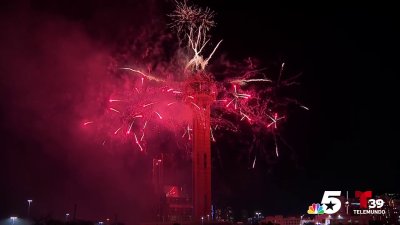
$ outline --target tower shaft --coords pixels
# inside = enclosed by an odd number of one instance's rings
[[[206,218],[211,212],[211,150],[210,137],[210,107],[212,100],[211,96],[203,93],[194,96],[196,104],[201,108],[194,111],[193,126],[193,148],[192,152],[193,156],[193,192],[194,220],[199,221],[202,217]]]

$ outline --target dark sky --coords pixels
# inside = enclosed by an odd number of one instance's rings
[[[291,148],[283,147],[280,158],[272,161],[262,160],[251,170],[239,148],[227,137],[213,147],[213,176],[214,203],[221,206],[232,206],[236,211],[262,209],[265,214],[303,214],[308,204],[319,200],[326,189],[348,191],[371,189],[375,192],[398,191],[399,167],[397,153],[397,114],[396,81],[399,44],[398,15],[391,6],[362,5],[358,7],[323,5],[260,4],[255,1],[243,1],[236,3],[226,0],[197,2],[203,6],[208,6],[217,12],[217,27],[213,31],[214,38],[224,40],[219,50],[232,59],[253,57],[273,65],[285,62],[291,71],[303,72],[298,98],[311,109],[307,112],[295,110],[283,128],[282,135]],[[112,217],[117,213],[120,220],[131,224],[149,216],[152,196],[148,191],[150,171],[149,157],[133,153],[128,145],[119,146],[117,151],[106,151],[99,148],[96,142],[76,128],[91,108],[99,106],[103,97],[99,90],[110,89],[115,83],[106,73],[110,58],[125,34],[138,34],[137,29],[165,22],[165,14],[173,7],[173,1],[56,1],[35,0],[23,2],[0,2],[0,91],[2,99],[0,103],[0,158],[2,162],[0,169],[0,218],[8,217],[13,213],[23,216],[26,211],[26,198],[34,198],[32,213],[36,215],[51,215],[61,219],[66,211],[71,212],[74,204],[78,204],[78,217],[90,219]]]

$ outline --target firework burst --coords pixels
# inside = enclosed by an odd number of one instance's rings
[[[235,70],[228,78],[217,82],[212,74],[205,69],[222,41],[222,39],[213,47],[207,57],[202,57],[210,38],[208,31],[215,26],[214,17],[215,13],[211,10],[189,5],[184,1],[177,4],[174,12],[169,15],[172,20],[171,27],[176,30],[181,44],[186,42],[186,51],[183,63],[178,68],[171,65],[166,69],[158,71],[183,71],[185,80],[174,79],[177,75],[167,76],[160,74],[147,73],[133,66],[120,67],[119,70],[128,78],[123,88],[115,92],[108,101],[108,116],[113,128],[110,134],[115,137],[121,137],[132,142],[139,151],[146,151],[146,136],[148,129],[156,130],[162,127],[174,132],[176,136],[189,142],[193,139],[193,115],[198,114],[200,119],[206,109],[198,101],[188,87],[194,84],[199,85],[195,88],[201,91],[203,90],[212,95],[211,123],[210,130],[212,141],[217,141],[216,132],[223,131],[240,132],[240,128],[244,123],[251,128],[253,133],[271,135],[274,142],[274,155],[279,158],[279,151],[277,138],[279,127],[287,119],[286,111],[288,104],[295,104],[308,111],[308,108],[295,100],[277,95],[279,89],[297,84],[295,81],[298,76],[285,79],[285,63],[281,65],[276,82],[265,74],[265,70],[256,69],[253,64],[241,70]],[[84,126],[93,125],[96,121],[86,120]],[[255,156],[251,161],[251,167],[255,168],[256,160]],[[257,135],[253,135],[253,142],[258,143],[254,139]],[[237,75],[234,79],[231,75]],[[169,77],[164,79],[159,77]]]

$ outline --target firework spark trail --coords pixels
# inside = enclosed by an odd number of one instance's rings
[[[210,127],[210,131],[211,139],[213,142],[216,142],[216,139],[214,138],[213,131],[212,127]]]
[[[140,141],[144,141],[143,140],[145,136],[145,132],[143,130],[142,135],[140,139]]]
[[[150,103],[143,105],[143,108],[156,104],[153,102],[151,103]]]
[[[225,106],[228,107],[233,103],[235,111],[237,108],[238,110],[239,99],[248,99],[252,96],[249,94],[243,93],[239,93],[237,90],[237,89],[236,85],[233,85],[234,88],[234,92],[232,94],[234,98]]]
[[[198,105],[193,102],[190,103],[193,105],[199,110],[201,109]]]
[[[309,108],[305,106],[301,105],[299,106],[304,109],[309,110]]]
[[[119,127],[114,133],[116,136],[120,130],[123,128],[121,127]]]
[[[168,103],[167,106],[170,106],[177,103],[175,102],[170,102],[172,103]]]
[[[145,135],[145,131],[148,121],[145,121],[144,125],[142,129],[142,135],[140,139],[140,141],[143,141]]]
[[[126,134],[130,134],[134,121],[132,121],[126,133]]]
[[[139,140],[138,142],[138,139],[136,135],[136,133],[134,133],[134,135],[135,141],[138,146],[140,149],[140,151],[143,151],[142,145],[141,147]]]
[[[242,116],[241,120],[240,118],[241,121],[245,119],[246,118],[250,123],[251,121],[251,120],[248,115],[245,114],[241,112],[240,113]]]
[[[123,67],[119,69],[124,70],[126,70],[141,74],[141,75],[145,77],[149,80],[151,80],[159,82],[166,82],[165,80],[155,77],[151,75],[148,75],[141,71],[137,70],[127,67]],[[143,78],[142,80],[142,85],[143,83]]]
[[[120,102],[125,100],[115,99],[111,99],[109,100],[110,104],[112,102]]]
[[[191,60],[187,63],[185,69],[191,68],[195,70],[204,70],[206,66],[207,66],[209,61],[219,46],[221,44],[222,40],[219,41],[210,54],[208,58],[204,59],[202,55],[200,55],[201,52],[205,46],[208,42],[208,40],[205,41],[199,49],[199,43],[201,39],[200,37],[201,35],[201,31],[202,27],[200,26],[198,33],[198,37],[195,43],[193,40],[194,38],[189,35],[188,36],[189,41],[192,51],[193,49],[194,55]]]
[[[232,84],[238,84],[242,86],[252,82],[272,82],[272,80],[268,79],[239,79],[231,81]]]
[[[273,133],[275,148],[275,152],[277,157],[279,157],[278,145],[277,142],[276,135],[277,134]]]
[[[286,63],[282,63],[281,66],[280,73],[279,71],[279,76],[277,82],[278,86],[280,83],[283,72],[285,64]]]
[[[254,169],[255,168],[256,160],[256,155],[253,161],[252,168]]]
[[[235,99],[233,99],[225,106],[228,107],[229,107],[231,103],[235,101]],[[226,100],[225,99],[225,101],[226,101]]]
[[[191,136],[192,134],[191,133],[193,129],[191,128],[190,127],[189,123],[185,129],[185,131],[183,135],[182,136],[183,139],[187,134],[188,136],[188,140],[191,140]]]
[[[203,61],[201,65],[203,70],[205,69],[205,68],[208,64],[209,60],[210,60],[217,49],[222,42],[222,40],[220,40],[214,48],[213,51],[212,51],[207,59]]]
[[[269,127],[272,125],[274,125],[274,128],[277,128],[277,122],[280,120],[285,118],[284,116],[280,117],[279,118],[277,113],[274,113],[274,117],[271,117],[271,116],[267,114],[267,116],[273,121],[266,126]]]
[[[94,121],[87,121],[89,122],[84,122],[83,125],[86,126],[90,124],[94,123]]]
[[[112,111],[117,112],[115,113],[120,113],[120,111],[114,108],[110,107],[109,109]]]
[[[163,119],[161,115],[159,115],[161,114],[155,111],[153,112],[156,113],[158,115],[159,119]]]

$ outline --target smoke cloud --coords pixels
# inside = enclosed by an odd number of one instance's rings
[[[89,1],[75,11],[68,11],[75,7],[65,7],[69,1],[54,3],[43,1],[30,1],[6,5],[0,12],[0,46],[1,52],[0,69],[1,73],[0,90],[2,98],[0,119],[2,171],[0,171],[2,182],[0,194],[0,213],[2,217],[7,217],[11,214],[26,216],[26,199],[33,198],[31,213],[34,217],[51,216],[62,220],[68,212],[72,219],[74,203],[77,205],[77,218],[97,220],[116,220],[131,224],[148,219],[153,212],[155,200],[150,184],[151,157],[133,150],[132,143],[109,146],[103,146],[96,136],[91,135],[81,123],[90,116],[102,114],[105,99],[114,92],[121,79],[110,74],[110,65],[116,42],[123,32],[131,29],[131,36],[140,33],[129,27],[139,26],[144,22],[143,14],[155,14],[151,4],[146,5],[135,3],[138,7],[130,7],[131,12],[117,4],[135,4],[126,2],[91,5]],[[120,11],[111,12],[114,6]]]

